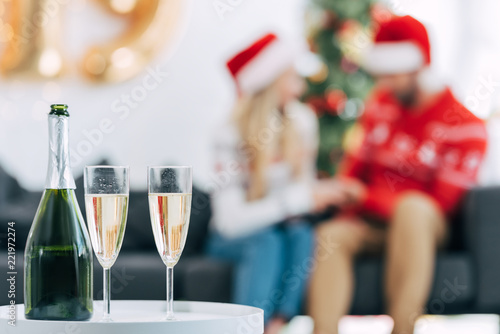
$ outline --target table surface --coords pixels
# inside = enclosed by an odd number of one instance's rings
[[[111,317],[113,321],[109,323],[99,322],[102,317],[102,302],[94,302],[94,314],[91,320],[82,322],[64,321],[48,321],[28,320],[24,319],[24,308],[22,304],[16,305],[15,322],[15,327],[9,324],[9,306],[0,306],[0,333],[13,334],[31,334],[35,333],[46,334],[112,334],[159,333],[163,332],[181,334],[203,333],[208,334],[263,334],[263,311],[257,308],[232,304],[176,301],[173,306],[178,321],[163,321],[167,302],[157,301],[111,301]]]

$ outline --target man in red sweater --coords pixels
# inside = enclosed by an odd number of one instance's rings
[[[317,231],[318,239],[336,243],[340,247],[325,256],[319,249],[316,269],[312,278],[310,296],[310,311],[315,321],[315,334],[337,334],[339,319],[348,312],[353,292],[353,261],[358,254],[364,251],[384,249],[387,256],[385,282],[388,311],[394,320],[393,334],[412,334],[416,318],[422,314],[433,282],[436,250],[446,239],[448,219],[455,211],[467,189],[474,184],[477,172],[486,148],[486,131],[483,123],[455,99],[449,89],[430,79],[430,52],[429,39],[425,27],[411,16],[397,17],[380,24],[375,40],[364,65],[377,79],[377,85],[354,132],[360,140],[347,151],[338,180],[345,195],[342,214],[320,226]]]

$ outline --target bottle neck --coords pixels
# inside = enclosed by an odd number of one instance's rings
[[[45,188],[48,189],[74,189],[76,188],[73,176],[71,172],[69,150],[69,116],[48,115],[49,127],[49,157],[47,177]]]

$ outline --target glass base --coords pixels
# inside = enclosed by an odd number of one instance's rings
[[[102,323],[108,323],[113,322],[112,318],[109,316],[104,316],[97,322]]]
[[[163,321],[179,321],[180,319],[173,314],[169,315],[167,315],[162,318]]]

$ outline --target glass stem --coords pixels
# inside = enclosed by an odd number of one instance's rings
[[[173,266],[167,266],[167,277],[166,282],[167,302],[167,317],[166,315],[167,320],[174,320],[173,301]]]
[[[103,268],[103,302],[104,314],[103,318],[106,320],[110,320],[110,308],[111,286],[111,272],[109,268]]]

